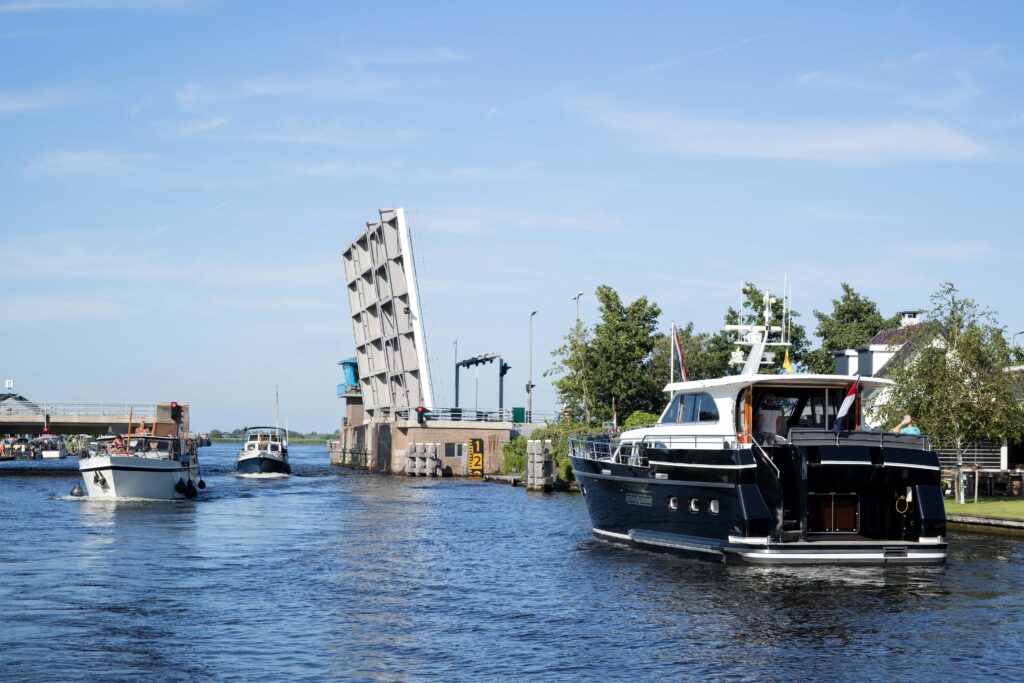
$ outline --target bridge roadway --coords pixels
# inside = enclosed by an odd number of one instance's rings
[[[27,401],[23,403],[13,403],[9,401],[0,406],[0,434],[8,435],[23,434],[41,434],[45,432],[55,434],[87,434],[97,436],[113,432],[127,433],[130,420],[134,429],[143,419],[153,434],[173,435],[177,426],[171,418],[171,402],[143,403],[99,403]],[[187,434],[189,427],[189,404],[178,402],[182,409],[182,431]]]

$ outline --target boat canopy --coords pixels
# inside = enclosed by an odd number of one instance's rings
[[[672,393],[687,393],[703,391],[713,388],[734,387],[738,389],[753,385],[762,385],[769,384],[778,386],[819,387],[847,387],[859,379],[860,385],[866,388],[878,388],[893,385],[893,380],[869,376],[863,377],[822,374],[784,374],[782,375],[737,375],[712,379],[670,383],[665,386],[664,391]]]

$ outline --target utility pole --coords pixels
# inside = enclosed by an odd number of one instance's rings
[[[526,400],[526,421],[532,423],[532,394],[534,386],[532,382],[532,323],[537,311],[532,311],[529,317],[529,351],[528,376]]]

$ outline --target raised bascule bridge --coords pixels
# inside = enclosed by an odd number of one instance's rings
[[[0,405],[0,434],[41,434],[45,433],[61,435],[84,434],[98,436],[110,433],[127,433],[130,427],[134,432],[143,421],[151,434],[171,436],[175,434],[178,427],[173,414],[180,412],[180,424],[184,434],[189,432],[189,407],[187,403],[171,402],[125,402],[115,403],[24,401],[6,401]]]

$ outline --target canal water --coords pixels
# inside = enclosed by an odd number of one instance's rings
[[[968,679],[1020,678],[1024,648],[1024,541],[988,535],[951,534],[951,558],[944,568],[765,568],[721,565],[615,546],[592,538],[583,501],[577,494],[526,494],[521,488],[478,482],[382,476],[329,466],[323,447],[292,447],[294,476],[284,479],[243,479],[232,474],[236,443],[201,449],[201,460],[208,487],[199,501],[115,503],[74,499],[67,495],[77,479],[76,462],[0,463],[0,679],[29,681],[286,680],[321,681],[486,680],[673,680],[730,678],[752,680]]]

